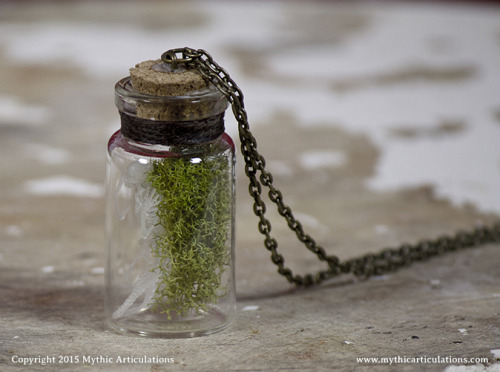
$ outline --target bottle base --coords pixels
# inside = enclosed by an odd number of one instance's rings
[[[176,319],[175,318],[168,320],[165,314],[153,314],[149,312],[135,314],[130,316],[107,320],[107,324],[110,328],[119,333],[152,338],[191,338],[214,334],[224,330],[232,324],[232,320],[228,315],[217,309],[212,309],[195,317]]]

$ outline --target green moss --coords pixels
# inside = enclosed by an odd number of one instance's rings
[[[166,313],[169,319],[176,315],[184,316],[191,312],[200,312],[208,309],[209,305],[217,302],[218,298],[227,291],[221,284],[221,276],[230,263],[230,246],[228,231],[231,221],[231,182],[228,159],[224,156],[203,157],[200,162],[192,162],[191,158],[173,157],[154,161],[146,179],[162,197],[157,209],[157,216],[163,232],[154,236],[155,244],[153,251],[158,260],[159,283],[155,292],[151,311]]]

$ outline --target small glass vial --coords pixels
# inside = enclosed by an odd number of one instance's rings
[[[168,64],[159,60],[142,62],[130,70],[131,76],[120,80],[115,87],[115,99],[121,118],[121,128],[109,139],[107,155],[106,198],[106,242],[107,246],[105,308],[107,322],[114,330],[149,337],[194,337],[218,332],[230,325],[235,315],[234,234],[235,151],[233,141],[224,131],[224,113],[228,104],[224,95],[194,71],[180,65],[174,69]]]

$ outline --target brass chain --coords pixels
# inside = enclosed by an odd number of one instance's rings
[[[173,65],[183,63],[195,69],[204,77],[217,87],[228,100],[238,124],[239,136],[241,143],[241,150],[245,163],[245,172],[249,179],[249,192],[254,200],[253,211],[259,219],[258,230],[265,236],[264,245],[271,253],[271,260],[278,268],[278,272],[297,286],[308,286],[318,284],[329,278],[348,273],[364,278],[374,275],[381,275],[422,260],[460,249],[468,248],[490,243],[500,243],[500,222],[490,226],[481,226],[467,232],[461,230],[452,236],[443,236],[433,240],[424,240],[414,244],[404,244],[399,247],[384,249],[377,253],[368,254],[341,262],[335,255],[327,255],[324,249],[309,235],[305,233],[302,224],[294,216],[291,208],[284,203],[282,192],[274,186],[272,174],[265,169],[265,158],[257,151],[257,142],[250,130],[244,105],[242,92],[226,71],[216,63],[208,53],[202,49],[180,48],[167,51],[162,56],[162,60]],[[278,251],[278,243],[271,233],[271,222],[265,217],[266,205],[262,198],[262,186],[267,187],[270,201],[276,205],[278,213],[285,219],[290,229],[294,231],[299,241],[303,243],[307,249],[316,254],[319,260],[325,262],[329,267],[314,274],[296,275],[285,264],[284,257]]]

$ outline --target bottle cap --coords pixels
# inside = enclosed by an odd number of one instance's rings
[[[179,64],[174,69],[171,65],[160,60],[140,62],[135,68],[130,69],[130,76],[119,81],[115,87],[115,102],[120,112],[122,125],[122,133],[128,137],[140,142],[159,144],[187,144],[213,140],[222,134],[224,130],[223,115],[229,104],[226,97],[212,84],[204,79],[195,69],[187,67],[183,64]]]
[[[191,69],[186,69],[183,65],[175,69],[160,60],[151,60],[139,63],[135,67],[130,69],[130,74],[133,87],[141,93],[156,96],[181,96],[200,91],[209,90],[211,86],[199,73]]]

